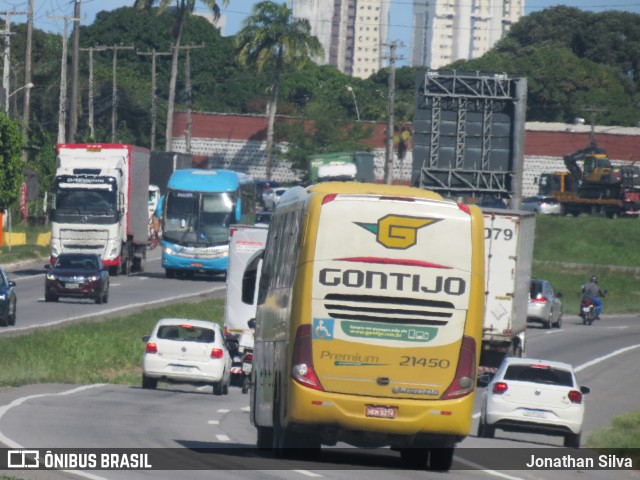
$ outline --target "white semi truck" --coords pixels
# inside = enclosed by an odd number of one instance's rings
[[[51,262],[62,253],[95,253],[101,256],[104,264],[108,266],[111,274],[128,274],[133,271],[144,271],[149,232],[148,197],[150,152],[146,149],[124,144],[58,144],[57,149],[57,167],[54,185],[54,202],[51,212]]]

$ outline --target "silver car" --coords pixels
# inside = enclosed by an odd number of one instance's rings
[[[527,322],[541,323],[547,329],[552,327],[561,328],[563,310],[561,301],[562,293],[555,291],[553,287],[548,281],[540,279],[532,279],[530,286],[530,296],[528,305]]]
[[[536,196],[527,197],[522,200],[521,207],[524,210],[532,211],[536,213],[545,214],[555,214],[559,215],[562,214],[562,205],[554,196],[540,195],[534,195]]]

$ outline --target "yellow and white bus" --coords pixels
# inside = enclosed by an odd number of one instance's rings
[[[399,450],[405,463],[447,471],[451,465],[455,444],[469,434],[482,335],[484,304],[484,230],[481,209],[446,200],[436,193],[410,187],[329,181],[308,188],[294,187],[282,197],[270,223],[260,278],[253,364],[253,386],[250,399],[251,422],[258,428],[258,448],[273,448],[276,454],[285,455],[303,446],[317,452],[322,444],[331,445],[341,442],[367,447],[388,446]]]

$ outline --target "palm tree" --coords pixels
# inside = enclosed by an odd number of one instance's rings
[[[269,1],[263,1],[254,5],[251,16],[244,21],[242,28],[236,35],[237,58],[242,65],[254,65],[260,73],[267,64],[274,64],[274,71],[270,89],[270,97],[267,104],[267,117],[268,121],[266,149],[267,153],[266,174],[267,180],[271,181],[271,171],[273,159],[273,148],[274,126],[280,78],[285,66],[300,68],[311,58],[319,58],[323,56],[324,52],[318,39],[311,34],[311,27],[308,20],[292,18],[292,11],[284,4],[279,4]]]
[[[172,31],[173,40],[171,73],[167,111],[166,140],[165,151],[171,151],[172,147],[172,135],[173,117],[175,101],[175,93],[177,78],[179,51],[185,22],[187,17],[193,13],[196,4],[196,0],[175,0],[175,11],[176,17],[174,27]],[[171,0],[135,0],[134,7],[142,10],[149,11],[158,4],[158,14],[163,12],[172,4]],[[217,0],[202,0],[212,11],[216,20],[221,15]],[[227,6],[230,0],[220,0],[223,5]]]

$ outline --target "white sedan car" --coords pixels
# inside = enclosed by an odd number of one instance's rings
[[[579,448],[585,408],[583,396],[590,392],[590,388],[577,385],[575,374],[571,365],[559,362],[524,358],[508,357],[503,362],[493,378],[485,389],[481,407],[481,415],[478,430],[478,437],[493,438],[497,427],[505,431],[528,432],[564,436],[564,447]]]
[[[168,382],[194,384],[208,384],[213,386],[213,395],[227,394],[230,382],[231,358],[220,325],[208,321],[176,318],[168,318],[158,321],[150,336],[143,336],[146,345],[142,363],[143,372],[142,379],[142,387],[146,389],[155,389],[159,380]]]

